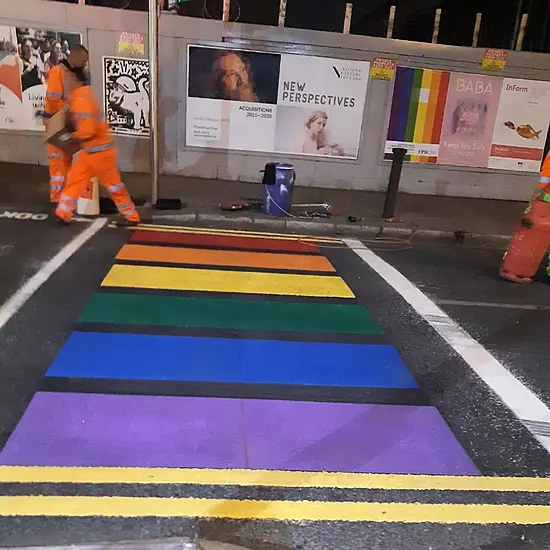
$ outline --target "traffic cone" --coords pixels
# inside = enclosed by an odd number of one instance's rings
[[[532,201],[525,213],[511,241],[508,249],[504,256],[503,262],[500,271],[500,276],[507,280],[518,283],[531,283],[548,251],[548,247],[550,243],[550,203],[537,199]]]
[[[99,201],[99,183],[97,178],[92,178],[89,184],[77,202],[77,214],[83,216],[97,216],[100,214]]]

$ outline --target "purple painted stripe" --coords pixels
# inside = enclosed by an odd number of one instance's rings
[[[322,403],[279,401],[57,393],[40,393],[36,394],[19,424],[0,455],[0,463],[7,465],[67,466],[186,467],[273,469],[322,471],[477,475],[478,471],[456,440],[436,409],[428,407]]]
[[[406,67],[397,67],[394,86],[388,133],[388,141],[404,141],[405,137],[409,110],[411,107],[411,98],[415,69]]]

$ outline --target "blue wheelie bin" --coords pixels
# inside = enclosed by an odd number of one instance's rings
[[[296,176],[294,168],[292,164],[284,163],[266,163],[263,178],[263,212],[268,215],[281,217],[289,214],[292,204],[292,198],[294,185]]]

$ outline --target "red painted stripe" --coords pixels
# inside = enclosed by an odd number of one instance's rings
[[[442,71],[441,73],[441,77],[436,108],[432,134],[430,143],[439,145],[441,136],[443,123],[444,114],[450,80],[450,72]]]
[[[131,238],[132,242],[160,243],[175,244],[191,246],[227,248],[236,248],[250,250],[280,251],[289,252],[301,252],[320,253],[319,247],[312,243],[311,244],[293,240],[228,236],[222,235],[151,231],[134,231]]]

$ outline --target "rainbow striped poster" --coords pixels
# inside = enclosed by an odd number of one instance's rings
[[[385,148],[385,158],[391,158],[393,147],[404,147],[408,152],[405,161],[424,163],[436,163],[438,155],[445,108],[451,73],[446,71],[405,67],[398,67],[396,73],[388,132]]]

